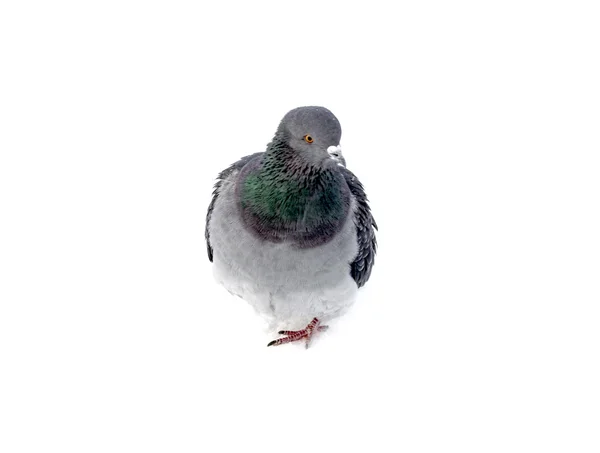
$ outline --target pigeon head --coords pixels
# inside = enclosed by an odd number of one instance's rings
[[[290,111],[283,118],[276,133],[274,142],[278,142],[291,149],[298,158],[314,166],[324,166],[326,162],[336,161],[341,152],[339,145],[341,134],[341,127],[337,118],[327,109],[323,107],[313,106],[309,107],[300,107]]]

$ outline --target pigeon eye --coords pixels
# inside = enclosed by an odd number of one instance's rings
[[[314,140],[312,136],[310,135],[306,135],[305,134],[304,139],[307,143],[313,143]]]

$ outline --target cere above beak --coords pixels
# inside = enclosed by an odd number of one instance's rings
[[[336,145],[338,146],[331,146],[327,148],[327,151],[330,156],[330,158],[337,162],[341,165],[345,166],[345,160],[342,154],[342,150],[340,145]]]
[[[337,145],[339,146],[332,146],[328,147],[327,151],[333,159],[334,158],[338,158],[342,156],[342,153],[341,146]]]

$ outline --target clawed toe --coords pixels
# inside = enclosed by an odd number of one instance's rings
[[[315,331],[324,331],[328,329],[328,326],[323,326],[319,325],[320,321],[315,317],[307,326],[305,329],[300,330],[296,331],[282,330],[277,333],[280,335],[286,335],[285,337],[274,340],[270,342],[267,346],[275,346],[292,342],[301,340],[302,339],[306,339],[306,348],[308,348],[311,343],[313,335]]]

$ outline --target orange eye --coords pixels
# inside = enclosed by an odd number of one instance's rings
[[[307,143],[313,143],[314,140],[312,136],[310,135],[306,135],[305,134],[304,139]]]

